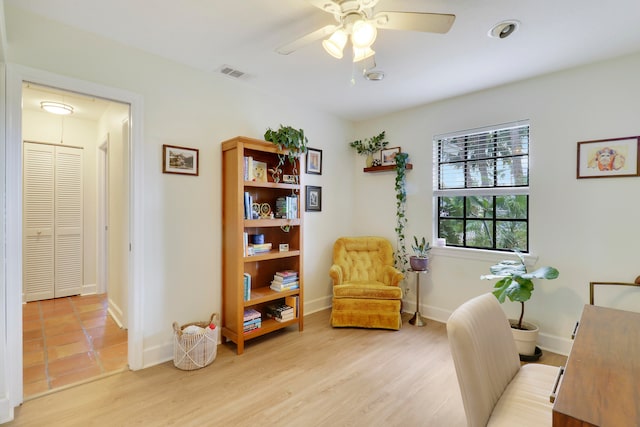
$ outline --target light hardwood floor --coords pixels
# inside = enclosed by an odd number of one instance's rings
[[[420,328],[407,324],[407,313],[401,331],[350,329],[334,329],[329,326],[329,310],[305,316],[305,331],[290,328],[247,343],[244,354],[238,357],[232,344],[219,345],[216,360],[208,367],[195,371],[180,371],[170,362],[136,372],[125,372],[28,401],[16,410],[16,420],[6,425],[14,426],[214,426],[465,426],[465,418],[444,324],[429,320],[427,326]],[[566,358],[545,352],[540,362],[556,365],[563,364]]]

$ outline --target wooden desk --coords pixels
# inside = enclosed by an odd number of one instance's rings
[[[640,313],[631,312],[601,307],[585,305],[580,323],[553,408],[553,426],[581,427],[586,426],[614,427],[623,426],[640,426]]]

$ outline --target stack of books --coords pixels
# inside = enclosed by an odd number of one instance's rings
[[[244,329],[244,333],[250,332],[261,327],[261,313],[254,309],[249,308],[244,310],[244,324],[243,322]]]
[[[288,196],[284,197],[278,197],[276,200],[276,209],[273,217],[277,218],[294,219],[298,217],[298,200],[297,196]]]
[[[249,244],[249,253],[254,255],[256,254],[269,252],[272,248],[272,243],[264,243],[260,244]]]
[[[279,322],[283,322],[293,320],[295,316],[294,308],[288,305],[281,303],[273,304],[266,307],[266,312],[267,316]]]
[[[299,283],[298,272],[293,270],[283,270],[275,273],[274,278],[271,284],[270,288],[276,291],[285,291],[299,288]]]
[[[244,288],[244,300],[247,301],[250,299],[251,291],[251,275],[248,273],[244,273],[244,284],[243,282]]]

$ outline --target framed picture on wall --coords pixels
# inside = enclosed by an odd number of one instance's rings
[[[393,147],[391,148],[381,150],[381,166],[395,165],[395,156],[402,151],[400,147]]]
[[[623,177],[639,176],[640,136],[634,136],[630,137],[586,141],[578,142],[577,153],[577,178],[600,178]]]
[[[163,145],[163,173],[180,174],[199,176],[199,150],[190,148],[168,145]]]
[[[318,186],[306,186],[305,189],[306,196],[305,211],[321,211],[322,195],[322,188]]]
[[[310,148],[307,148],[306,161],[306,174],[315,174],[322,175],[322,150]]]

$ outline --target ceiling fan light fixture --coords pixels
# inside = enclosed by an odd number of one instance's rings
[[[369,22],[363,19],[357,21],[353,24],[352,31],[351,39],[352,43],[355,48],[369,48],[374,42],[377,36],[377,30],[375,26]]]
[[[59,102],[51,101],[43,101],[40,103],[42,109],[50,113],[61,115],[68,115],[73,114],[74,108],[70,105]]]
[[[322,44],[325,51],[335,58],[340,59],[343,57],[343,50],[346,44],[347,40],[347,35],[343,30],[339,29],[332,34],[329,39],[323,41]]]
[[[353,61],[354,63],[362,61],[374,55],[375,55],[375,51],[369,47],[363,48],[354,47],[353,49],[354,55]]]

